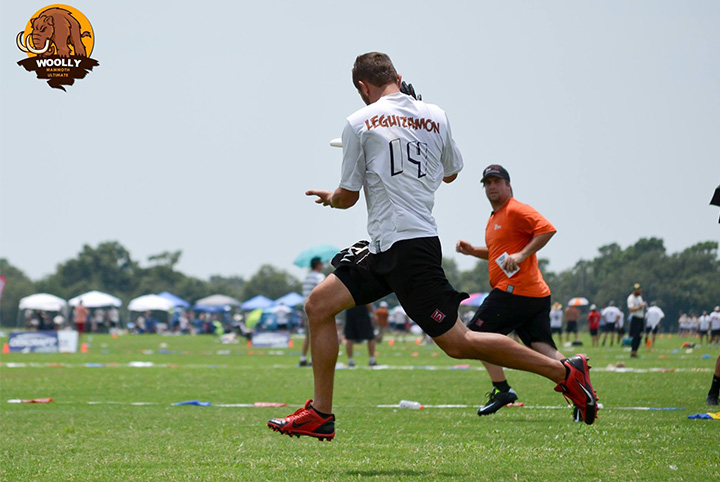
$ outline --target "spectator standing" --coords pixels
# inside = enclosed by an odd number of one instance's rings
[[[302,294],[306,301],[313,289],[325,279],[325,275],[321,272],[323,267],[323,261],[318,257],[311,258],[310,269],[303,282],[302,287]],[[303,316],[303,320],[305,336],[302,347],[300,360],[298,366],[303,367],[309,366],[312,364],[307,359],[307,355],[310,345],[310,333],[307,315],[304,311]]]
[[[400,341],[403,341],[405,334],[407,334],[410,328],[411,322],[405,311],[401,305],[398,305],[389,311],[389,321],[390,325],[399,335]]]
[[[120,315],[119,311],[117,307],[112,306],[108,309],[107,313],[107,317],[109,324],[109,329],[111,334],[117,333],[120,327]]]
[[[388,303],[384,301],[381,301],[378,308],[375,311],[375,318],[378,329],[378,334],[376,338],[376,343],[382,343],[383,338],[389,324],[389,316]]]
[[[570,341],[570,333],[574,333],[574,341],[578,341],[578,332],[577,323],[579,319],[580,313],[576,307],[572,306],[567,306],[565,312],[566,330],[566,341]]]
[[[716,306],[713,312],[709,315],[710,319],[710,325],[711,335],[710,342],[716,345],[720,342],[720,306]]]
[[[77,331],[81,334],[85,332],[85,328],[89,311],[83,304],[82,300],[80,300],[77,306],[73,310],[73,321],[75,325]]]
[[[615,305],[614,301],[611,300],[605,308],[601,311],[601,315],[605,322],[602,346],[605,346],[608,336],[610,337],[610,346],[613,346],[616,330],[618,329],[616,326],[618,322],[622,323],[623,313]],[[618,336],[618,343],[620,343],[620,339]]]
[[[595,304],[590,305],[590,311],[588,314],[587,318],[589,329],[591,336],[591,346],[595,347],[599,345],[599,330],[601,318],[601,315],[597,308]]]
[[[290,319],[292,310],[287,306],[283,303],[282,303],[276,307],[275,312],[276,322],[278,329],[283,330],[290,330]]]
[[[657,306],[656,302],[652,302],[645,315],[645,340],[647,348],[654,345],[661,320],[665,317],[665,315],[661,308]]]
[[[558,338],[558,345],[562,344],[562,335],[563,315],[562,304],[556,301],[553,305],[549,315],[550,319],[550,326],[552,334],[557,334]]]
[[[698,335],[699,333],[700,342],[701,346],[704,341],[709,344],[710,340],[709,329],[710,331],[710,317],[707,312],[708,311],[703,311],[702,315],[699,318]]]
[[[368,345],[369,366],[376,366],[375,353],[375,340],[374,329],[372,324],[373,308],[371,303],[366,305],[358,305],[345,311],[346,318],[345,322],[344,331],[346,342],[346,348],[348,359],[348,367],[355,367],[354,354],[354,344],[367,341]]]
[[[633,292],[628,296],[627,303],[628,308],[631,317],[630,320],[629,334],[632,339],[631,350],[631,357],[638,357],[637,352],[642,339],[643,327],[644,328],[646,303],[642,297],[642,289],[640,283],[635,283],[633,286]]]

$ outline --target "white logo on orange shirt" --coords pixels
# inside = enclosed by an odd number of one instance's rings
[[[495,224],[494,229],[495,230],[501,229],[502,227],[501,225]]]

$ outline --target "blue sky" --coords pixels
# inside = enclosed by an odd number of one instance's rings
[[[25,57],[15,45],[15,36],[43,3],[1,0],[0,13],[0,254],[35,279],[54,272],[57,264],[75,256],[84,245],[117,239],[139,261],[165,250],[183,250],[179,270],[204,279],[212,274],[250,276],[265,262],[300,276],[304,271],[291,266],[296,253],[318,243],[343,247],[366,237],[364,200],[348,211],[322,209],[303,195],[308,188],[335,189],[339,179],[341,151],[328,146],[330,139],[340,136],[345,117],[363,106],[351,83],[350,70],[356,55],[375,49],[389,54],[404,77],[425,99],[446,109],[466,166],[456,182],[438,190],[435,213],[446,255],[468,270],[474,262],[453,252],[458,238],[481,244],[490,208],[479,182],[482,169],[490,163],[502,163],[511,174],[516,198],[539,209],[559,231],[541,252],[555,272],[596,256],[598,247],[614,242],[626,247],[642,237],[661,237],[671,253],[703,241],[720,239],[719,210],[707,204],[720,181],[720,3],[712,1],[490,1],[444,2],[415,1],[201,2],[79,1],[71,5],[86,14],[95,32],[94,57],[101,65],[65,92],[52,89],[15,63]]]

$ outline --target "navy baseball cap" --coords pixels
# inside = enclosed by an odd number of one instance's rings
[[[506,169],[500,165],[494,164],[485,168],[483,172],[483,176],[480,182],[484,182],[486,178],[491,177],[496,177],[504,179],[510,183],[510,178],[509,174]]]

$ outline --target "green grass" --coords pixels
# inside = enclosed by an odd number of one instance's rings
[[[275,350],[250,349],[244,345],[222,345],[212,337],[108,336],[92,335],[89,354],[9,354],[0,356],[0,480],[9,481],[175,481],[348,480],[421,481],[437,478],[445,480],[719,480],[720,460],[717,450],[720,421],[688,420],[687,415],[709,411],[704,403],[718,347],[674,352],[685,340],[676,337],[660,340],[652,353],[642,349],[640,359],[631,360],[624,348],[589,348],[589,338],[579,350],[591,356],[593,383],[605,407],[593,426],[572,422],[570,408],[531,408],[563,406],[564,400],[547,380],[523,372],[509,371],[507,377],[527,407],[507,407],[493,416],[478,418],[474,408],[430,408],[420,411],[376,407],[409,399],[428,404],[480,404],[490,387],[486,373],[473,361],[470,370],[449,369],[465,362],[449,359],[436,348],[399,342],[393,347],[380,344],[378,361],[395,369],[368,370],[365,346],[358,347],[358,369],[337,371],[335,407],[337,435],[332,443],[282,436],[266,428],[267,419],[292,412],[312,395],[312,370],[297,368],[298,348]],[[172,406],[174,402],[194,399],[219,403],[287,402],[290,406],[281,408],[239,408]],[[621,361],[634,368],[665,368],[664,372],[618,373],[604,368]],[[50,404],[8,404],[7,399],[53,397]],[[624,408],[635,407],[685,407],[684,411],[639,411]],[[152,361],[154,367],[128,367],[131,361]],[[87,367],[85,363],[103,363],[104,367]],[[8,363],[25,363],[26,367],[9,367]],[[135,406],[131,402],[147,402],[153,405]],[[164,345],[170,354],[157,353]],[[89,401],[116,402],[91,405]]]

